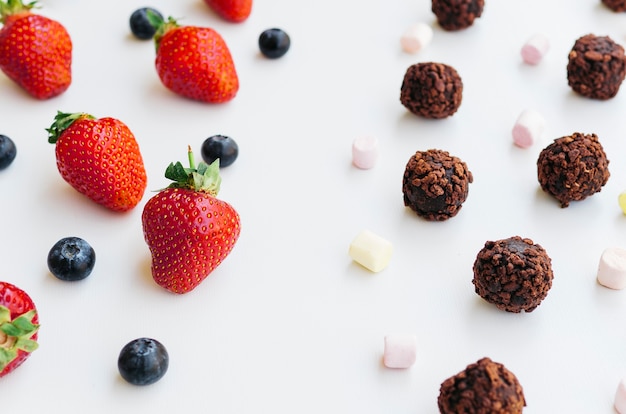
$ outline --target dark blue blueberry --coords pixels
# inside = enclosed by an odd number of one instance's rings
[[[208,164],[210,164],[219,158],[220,168],[229,166],[235,161],[238,156],[239,149],[237,143],[232,138],[221,135],[215,135],[206,139],[203,143],[201,149],[201,154],[204,161]]]
[[[168,369],[169,361],[169,356],[167,350],[159,341],[149,338],[139,338],[130,342],[123,347],[118,358],[118,369],[122,377],[128,382],[135,385],[148,385],[154,383],[163,377]]]
[[[95,264],[96,257],[94,249],[83,239],[76,237],[67,237],[60,240],[53,246],[49,252],[47,260],[48,267],[51,273],[60,280],[69,281],[75,281],[84,279],[91,274]]]
[[[262,54],[268,58],[272,58],[273,59],[281,57],[290,49],[290,37],[283,30],[276,28],[271,28],[262,32],[259,38],[259,47]]]
[[[136,10],[131,14],[130,21],[130,28],[133,35],[139,39],[146,40],[153,38],[153,37],[156,32],[156,27],[147,14],[151,13],[160,20],[164,20],[162,14],[154,8],[147,7],[143,7]]]
[[[16,156],[16,147],[14,142],[8,137],[4,135],[0,135],[0,171],[6,168],[12,163]]]

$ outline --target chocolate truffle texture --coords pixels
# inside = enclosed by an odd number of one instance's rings
[[[461,104],[463,88],[462,79],[454,68],[448,65],[440,63],[427,62],[414,64],[407,69],[401,87],[400,101],[409,111],[416,115],[432,119],[439,119],[448,117],[454,114]]]
[[[608,100],[616,95],[626,74],[626,58],[623,47],[615,42],[608,36],[601,37],[589,34],[578,39],[569,54],[567,69],[568,85],[576,92],[586,97],[601,100]]]
[[[553,274],[550,258],[541,246],[533,243],[531,239],[516,236],[496,241],[487,241],[484,246],[479,252],[473,266],[473,283],[477,294],[489,303],[493,304],[499,309],[514,313],[531,312],[538,307],[552,286]]]
[[[404,205],[409,207],[420,216],[431,221],[443,221],[455,216],[460,210],[468,195],[468,185],[473,181],[473,177],[466,164],[458,158],[445,151],[434,149],[424,151],[417,151],[409,160],[406,166],[403,178],[403,185]]]
[[[602,3],[612,10],[616,12],[622,12],[626,11],[626,0],[602,0]]]
[[[538,174],[538,180],[542,189],[557,199],[563,208],[568,206],[570,202],[582,200],[600,191],[607,182],[610,175],[608,168],[609,162],[596,134],[573,133],[575,134],[555,139],[554,142],[541,151],[537,162]]]
[[[485,357],[470,365],[464,370],[444,381],[441,385],[438,400],[439,411],[443,414],[517,414],[522,413],[523,408],[526,404],[523,389],[515,375],[502,364],[493,361],[489,358]]]
[[[475,19],[480,17],[484,8],[484,0],[432,0],[432,11],[435,15],[439,24],[444,30],[453,31],[464,29],[472,25]]]

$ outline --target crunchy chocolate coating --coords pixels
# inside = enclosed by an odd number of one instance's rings
[[[602,3],[612,10],[616,12],[622,12],[626,11],[626,0],[602,0]]]
[[[468,365],[466,369],[447,379],[441,385],[438,400],[439,411],[443,414],[520,414],[526,405],[523,389],[516,376],[502,364],[493,361],[489,358],[485,357],[472,364]]]
[[[425,151],[417,151],[408,161],[405,168],[402,187],[404,200],[404,205],[409,207],[420,216],[431,221],[443,221],[455,216],[460,210],[468,195],[469,183],[473,183],[473,177],[466,164],[457,157],[451,155],[446,151],[433,149]]]
[[[484,8],[484,0],[432,0],[432,11],[435,15],[439,24],[444,30],[451,31],[455,31],[467,28],[473,24],[475,19],[480,17]]]
[[[612,98],[617,94],[626,74],[626,58],[623,47],[615,42],[608,36],[596,36],[591,33],[576,40],[574,45],[568,56],[567,75],[569,86],[579,94],[592,99],[605,100]]]
[[[446,64],[430,62],[424,62],[412,65],[406,70],[401,87],[400,101],[409,111],[416,115],[431,119],[439,119],[448,117],[454,114],[460,106],[462,101],[463,83],[457,71],[452,67]]]
[[[552,285],[553,275],[550,258],[544,248],[534,243],[531,239],[516,236],[495,241],[487,241],[476,257],[473,267],[473,283],[477,294],[489,303],[493,304],[499,309],[514,313],[531,312],[538,307],[547,295]]]
[[[537,160],[538,180],[542,189],[557,199],[563,208],[568,207],[571,201],[580,201],[600,191],[607,182],[610,176],[608,168],[609,162],[596,134],[575,133],[571,135],[559,138],[542,150]]]

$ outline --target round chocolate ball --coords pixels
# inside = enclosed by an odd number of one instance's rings
[[[432,11],[435,15],[439,24],[444,30],[453,31],[464,29],[472,25],[475,19],[480,17],[484,8],[484,0],[432,0]]]
[[[610,176],[608,168],[609,161],[596,135],[590,134],[575,133],[570,136],[560,137],[540,152],[537,163],[539,185],[544,191],[557,199],[563,207],[568,207],[571,201],[580,201],[600,191],[607,182]]]
[[[448,117],[454,114],[460,106],[462,101],[463,83],[457,71],[452,67],[443,63],[425,62],[411,65],[406,71],[401,87],[400,101],[410,112],[416,115],[432,119],[439,119]]]
[[[601,0],[603,4],[613,11],[616,12],[622,12],[626,11],[626,0]]]
[[[439,413],[446,414],[464,413],[469,414],[521,414],[526,404],[522,386],[516,376],[502,364],[493,361],[487,356],[469,365],[463,371],[445,380],[441,385],[438,400]]]
[[[434,149],[424,151],[417,151],[409,160],[406,166],[403,178],[403,187],[404,205],[409,207],[420,216],[431,221],[443,221],[455,216],[460,210],[468,195],[469,183],[473,182],[473,177],[466,164],[457,157],[451,155],[446,151]]]
[[[534,243],[531,239],[516,236],[496,241],[487,241],[476,257],[473,267],[473,284],[478,295],[499,309],[514,313],[531,312],[540,305],[547,295],[552,285],[553,275],[550,258],[543,247]]]
[[[571,88],[580,95],[593,99],[606,100],[614,97],[618,92],[622,82],[626,75],[626,58],[623,47],[615,42],[608,36],[597,36],[589,34],[577,39],[568,57],[567,73],[568,83]]]

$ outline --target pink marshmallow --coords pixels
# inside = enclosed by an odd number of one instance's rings
[[[598,283],[608,288],[618,290],[624,289],[626,286],[626,249],[616,247],[612,247],[604,250],[601,256],[598,267],[597,278]]]
[[[512,133],[514,144],[522,148],[527,148],[533,145],[533,143],[539,139],[545,127],[545,119],[535,110],[528,109],[522,112],[519,116],[513,128]]]
[[[622,379],[618,385],[615,395],[614,402],[614,407],[616,411],[620,414],[626,414],[626,379]]]
[[[521,55],[524,62],[531,65],[537,65],[542,59],[549,49],[549,42],[548,38],[541,34],[536,34],[531,36],[523,46],[521,50]]]
[[[355,166],[361,169],[369,169],[375,166],[378,156],[378,140],[372,136],[358,137],[353,141],[352,148],[352,161]]]
[[[384,351],[383,362],[386,367],[404,369],[411,367],[415,363],[416,359],[417,338],[413,335],[397,334],[395,335],[389,335],[385,336],[384,345]]]
[[[408,53],[415,54],[427,46],[431,42],[433,35],[433,31],[431,27],[424,23],[416,23],[408,28],[403,34],[401,38],[401,46],[404,51]]]

